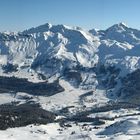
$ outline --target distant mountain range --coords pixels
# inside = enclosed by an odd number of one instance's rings
[[[140,31],[135,29],[130,28],[123,23],[116,24],[105,30],[97,30],[93,29],[89,31],[87,31],[79,27],[70,27],[63,25],[52,25],[47,23],[38,27],[29,29],[22,32],[14,33],[0,33],[0,67],[12,66],[16,68],[16,73],[21,71],[25,69],[29,72],[33,71],[36,73],[41,73],[47,77],[45,78],[49,78],[55,75],[57,77],[63,77],[65,70],[69,69],[69,71],[75,71],[79,72],[80,69],[86,69],[85,71],[80,72],[81,77],[80,80],[81,85],[91,83],[93,85],[94,80],[90,77],[94,72],[89,76],[88,70],[95,69],[99,68],[102,64],[106,67],[110,66],[114,66],[121,70],[118,76],[126,76],[126,74],[134,71],[140,68]],[[1,72],[5,72],[4,71],[3,67]]]

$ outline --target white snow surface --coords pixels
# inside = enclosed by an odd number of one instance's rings
[[[0,76],[15,76],[21,78],[26,78],[30,81],[35,82],[39,82],[43,80],[39,78],[38,73],[44,74],[47,78],[48,82],[54,82],[62,73],[66,68],[74,69],[76,66],[80,66],[86,69],[91,69],[100,64],[109,65],[114,65],[121,70],[120,76],[124,76],[129,73],[140,68],[140,31],[129,27],[122,23],[116,24],[106,30],[94,30],[86,31],[79,27],[69,27],[65,25],[52,25],[47,23],[38,27],[32,28],[19,33],[10,33],[8,32],[0,33]],[[100,126],[96,129],[93,125],[89,124],[83,127],[81,122],[77,125],[73,122],[71,122],[72,127],[66,128],[61,128],[58,123],[53,123],[45,125],[30,125],[25,127],[15,128],[10,128],[4,131],[0,131],[0,140],[24,140],[28,139],[33,140],[119,140],[123,139],[128,140],[139,140],[140,122],[140,116],[131,116],[118,118],[112,121],[107,121],[104,125]],[[82,82],[79,87],[75,87],[71,82],[62,77],[59,80],[59,84],[66,90],[64,91],[49,97],[39,96],[40,97],[33,96],[33,100],[41,104],[42,108],[54,112],[68,106],[75,106],[69,109],[71,113],[76,114],[77,112],[85,110],[85,105],[87,110],[95,106],[97,107],[105,105],[110,100],[106,94],[107,92],[104,88],[100,87],[95,73],[88,71],[82,71],[81,74],[82,78]],[[101,113],[89,114],[93,117],[114,117],[117,115],[139,113],[139,110],[127,109],[121,109]],[[19,101],[22,103],[27,102],[18,97],[25,95],[30,96],[26,93],[18,93],[15,96],[8,93],[0,94],[0,105],[14,101]],[[9,63],[18,66],[18,70],[14,72],[4,73],[2,67]],[[94,93],[81,99],[80,96],[92,91]],[[65,116],[59,116],[60,118]],[[64,129],[61,132],[60,129]]]

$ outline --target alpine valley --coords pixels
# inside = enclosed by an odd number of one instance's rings
[[[1,32],[0,35],[0,140],[23,140],[27,139],[32,140],[120,140],[139,140],[140,134],[140,30],[134,29],[129,27],[123,23],[116,24],[105,30],[100,30],[92,29],[88,31],[78,27],[71,27],[64,25],[52,25],[47,23],[43,25],[20,32]]]

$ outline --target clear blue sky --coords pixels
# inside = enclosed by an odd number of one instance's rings
[[[80,26],[88,29],[93,28],[104,29],[116,23],[123,22],[124,22],[130,26],[136,28],[140,29],[140,0],[0,0],[0,31],[9,30],[13,31],[24,30],[24,29],[43,24],[47,22],[54,24],[64,24],[74,26]]]

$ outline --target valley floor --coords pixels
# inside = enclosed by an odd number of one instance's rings
[[[140,132],[140,114],[139,108],[135,107],[115,109],[105,109],[105,111],[101,111],[94,113],[87,113],[90,110],[94,108],[92,107],[99,108],[106,105],[110,100],[106,97],[106,93],[104,89],[96,89],[93,91],[88,91],[77,89],[72,86],[67,82],[63,80],[60,80],[60,85],[65,88],[65,91],[54,95],[49,97],[39,96],[34,96],[31,100],[37,103],[40,103],[43,109],[56,113],[61,113],[58,111],[63,111],[62,115],[58,116],[56,120],[59,120],[68,117],[70,117],[75,114],[76,115],[81,112],[85,112],[87,115],[87,117],[96,118],[102,118],[103,123],[96,124],[96,121],[83,122],[70,121],[66,121],[62,127],[59,122],[50,123],[45,125],[29,125],[24,127],[14,128],[9,128],[6,130],[0,131],[0,140],[23,140],[27,139],[34,140],[119,140],[123,139],[128,140],[139,140]],[[19,92],[15,95],[5,93],[0,95],[1,100],[0,104],[8,103],[13,101],[15,102],[19,101],[21,105],[27,101],[23,98],[18,98],[25,95],[29,96],[28,94]]]

